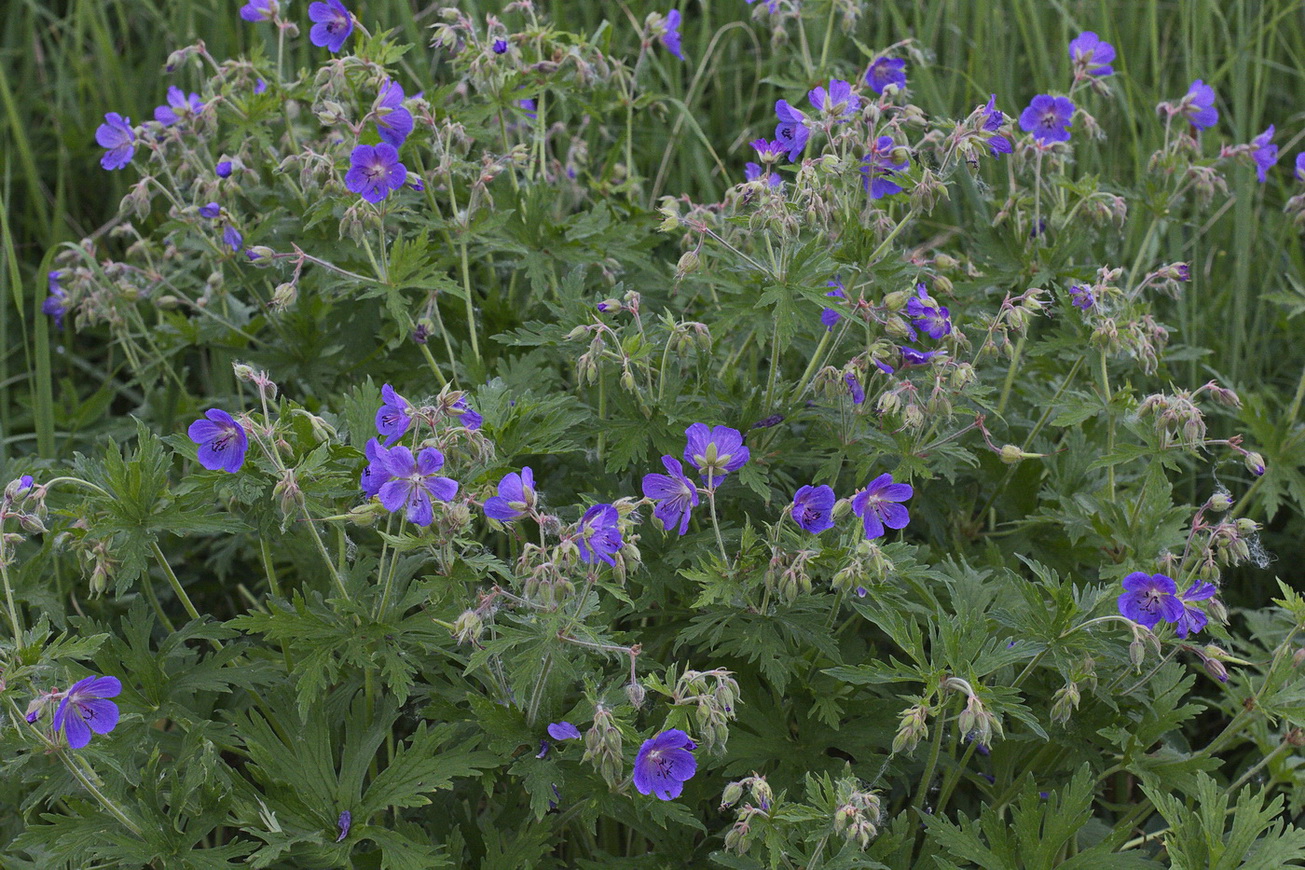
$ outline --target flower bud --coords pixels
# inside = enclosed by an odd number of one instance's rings
[[[696,250],[691,250],[684,253],[680,258],[677,265],[676,276],[676,281],[681,280],[687,275],[698,270],[700,263],[700,259]]]
[[[646,691],[642,685],[636,681],[628,684],[625,689],[627,697],[633,706],[637,709],[641,707],[646,697]]]
[[[740,800],[744,791],[742,783],[738,782],[730,782],[725,788],[722,794],[721,810],[732,806]]]
[[[1229,494],[1224,492],[1217,492],[1207,501],[1207,508],[1213,512],[1222,513],[1228,510],[1232,504]]]
[[[1265,472],[1265,464],[1262,455],[1257,452],[1248,452],[1243,457],[1245,465],[1250,472],[1257,476],[1262,476]]]
[[[1050,716],[1052,721],[1064,724],[1068,722],[1074,710],[1078,707],[1080,700],[1080,694],[1076,683],[1070,682],[1056,693],[1051,707]]]
[[[1000,458],[1003,463],[1010,465],[1018,464],[1022,459],[1024,455],[1018,446],[1011,444],[1006,444],[1001,447],[1000,452]]]
[[[265,246],[259,245],[250,247],[246,251],[246,255],[249,260],[256,265],[263,266],[267,266],[271,264],[276,253],[272,248]]]
[[[482,618],[474,610],[468,609],[461,614],[453,625],[452,634],[459,644],[477,644],[483,632],[484,627]]]
[[[270,306],[273,310],[280,311],[290,307],[297,299],[298,293],[296,283],[285,282],[278,285],[274,290],[270,300]]]

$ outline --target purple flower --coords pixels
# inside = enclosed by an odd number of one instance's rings
[[[63,731],[71,748],[77,749],[85,747],[90,741],[92,732],[99,734],[108,734],[119,722],[119,711],[116,704],[105,699],[118,696],[121,691],[121,682],[116,678],[90,676],[75,683],[62,698],[53,718],[53,728],[55,732]]]
[[[345,177],[345,187],[352,192],[359,194],[368,202],[376,203],[404,185],[407,175],[406,167],[400,162],[396,148],[387,142],[382,142],[375,146],[359,145],[351,153],[351,165]]]
[[[432,499],[449,502],[458,492],[458,482],[435,474],[444,466],[444,455],[436,448],[424,448],[415,459],[407,446],[396,446],[385,455],[384,462],[391,479],[382,485],[378,493],[382,504],[388,511],[394,512],[405,506],[407,519],[416,526],[428,526],[433,520]]]
[[[750,143],[761,161],[766,164],[772,164],[777,162],[788,152],[788,146],[778,139],[770,140],[759,138]]]
[[[354,25],[353,17],[339,0],[326,0],[326,2],[312,2],[309,7],[309,18],[315,23],[310,31],[310,42],[315,46],[326,47],[333,53],[340,51],[345,41],[352,32]]]
[[[739,430],[724,426],[709,427],[702,423],[695,423],[686,429],[686,447],[683,455],[685,460],[708,478],[708,486],[713,487],[728,473],[740,469],[750,459],[750,451],[744,444]]]
[[[1114,47],[1110,44],[1101,40],[1096,33],[1087,30],[1069,43],[1069,54],[1077,75],[1081,69],[1083,75],[1101,77],[1110,76],[1115,72],[1109,64],[1114,61],[1116,55]]]
[[[895,85],[899,88],[906,88],[905,60],[885,57],[879,57],[872,62],[868,68],[864,78],[867,85],[878,94],[882,94],[885,88],[891,84]]]
[[[615,566],[614,555],[623,547],[623,541],[619,526],[619,513],[611,504],[596,504],[588,509],[578,525],[575,540],[581,560],[589,565],[601,560],[611,566]]]
[[[1218,110],[1214,107],[1215,95],[1214,90],[1199,79],[1194,81],[1179,105],[1179,113],[1188,119],[1193,127],[1203,130],[1212,127],[1218,120],[1219,115]]]
[[[198,212],[201,216],[207,219],[215,219],[220,215],[221,209],[220,205],[216,202],[211,202],[199,207]]]
[[[582,735],[578,728],[570,722],[564,721],[550,723],[547,727],[548,734],[555,740],[580,739]]]
[[[929,297],[923,283],[918,283],[917,288],[917,296],[908,301],[905,309],[913,325],[935,340],[940,339],[951,332],[952,327],[948,308],[940,306]]]
[[[245,240],[244,236],[240,235],[240,231],[228,223],[222,230],[222,240],[232,251],[238,251]]]
[[[1204,611],[1190,602],[1206,600],[1213,597],[1217,592],[1217,588],[1210,582],[1194,581],[1190,587],[1178,597],[1182,608],[1181,614],[1175,621],[1175,635],[1180,638],[1185,638],[1202,630],[1208,623],[1208,618]]]
[[[1305,182],[1305,152],[1302,152],[1297,155],[1295,162],[1295,176],[1298,181]]]
[[[485,514],[489,517],[505,522],[521,519],[532,511],[536,502],[535,484],[532,469],[526,465],[520,473],[510,472],[501,479],[497,488],[498,495],[486,499],[483,507]]]
[[[1072,285],[1068,291],[1074,306],[1086,311],[1092,308],[1095,303],[1095,299],[1091,289],[1085,286],[1077,285]]]
[[[198,115],[202,110],[204,106],[196,93],[192,93],[188,96],[179,88],[174,86],[167,89],[167,105],[156,107],[154,114],[155,120],[165,126],[170,126],[184,120]]]
[[[268,86],[267,82],[262,78],[258,78],[255,83],[253,90],[253,93],[257,95],[262,94],[267,90]]]
[[[661,458],[668,474],[649,473],[642,479],[642,491],[645,497],[655,500],[654,514],[661,522],[664,529],[669,532],[678,525],[678,535],[683,536],[687,531],[692,508],[699,504],[698,488],[685,476],[681,462],[673,457],[668,455]]]
[[[242,465],[248,448],[248,439],[241,425],[226,411],[214,408],[205,413],[206,418],[195,421],[188,428],[188,436],[198,447],[198,460],[203,467],[209,470],[221,470],[231,473],[237,472]]]
[[[900,346],[899,350],[901,354],[903,366],[907,366],[922,365],[929,362],[940,351],[921,351],[908,346]],[[892,373],[890,370],[885,373]],[[884,368],[881,364],[881,369]]]
[[[465,428],[472,430],[478,430],[483,424],[483,416],[472,409],[464,396],[452,404],[451,408],[454,416],[461,417],[460,421]]]
[[[378,433],[386,437],[386,447],[390,447],[403,436],[411,424],[414,413],[413,405],[404,397],[399,394],[387,383],[382,386],[383,403],[376,413],[375,422]]]
[[[1123,586],[1127,591],[1118,598],[1118,607],[1121,615],[1149,629],[1154,628],[1160,621],[1175,622],[1184,616],[1184,606],[1177,596],[1175,582],[1169,577],[1161,574],[1149,575],[1142,572],[1132,572],[1123,579]]]
[[[854,372],[846,372],[844,375],[845,384],[852,398],[854,404],[859,405],[864,403],[865,399],[865,392],[857,376]]]
[[[842,315],[836,308],[828,307],[821,310],[821,322],[829,331],[838,323]],[[825,294],[826,296],[844,299],[847,298],[844,285],[840,277],[836,276],[825,285],[834,288]]]
[[[826,117],[838,122],[850,120],[854,118],[860,106],[860,98],[852,93],[850,83],[835,79],[830,81],[828,90],[819,86],[809,91],[808,98],[812,106]]]
[[[410,111],[403,107],[404,91],[399,83],[388,80],[381,87],[373,108],[373,113],[377,118],[377,131],[380,138],[397,149],[401,146],[413,129],[414,121]]]
[[[507,52],[509,48],[509,42],[505,39],[499,38],[494,41],[492,45],[492,49],[495,54],[501,55]]]
[[[1257,176],[1260,183],[1266,182],[1267,178],[1266,172],[1278,161],[1278,146],[1270,142],[1275,132],[1275,127],[1271,124],[1264,132],[1254,138],[1251,144],[1253,148],[1251,155],[1256,166]]]
[[[63,329],[63,319],[69,308],[67,300],[68,295],[59,282],[63,273],[58,270],[52,270],[48,275],[48,289],[49,295],[42,305],[42,312],[53,318],[57,328]]]
[[[779,121],[775,130],[775,138],[785,146],[790,162],[796,162],[801,154],[810,136],[810,132],[806,125],[806,116],[782,99],[776,102],[775,110]]]
[[[370,438],[365,448],[365,455],[369,462],[361,474],[360,485],[365,495],[369,498],[376,496],[384,484],[390,480],[390,474],[386,461],[389,451],[376,438]]]
[[[106,170],[115,170],[123,168],[130,163],[135,151],[135,135],[130,119],[113,112],[105,113],[105,123],[98,127],[96,133],[96,142],[108,151],[101,159],[101,166]]]
[[[279,10],[278,0],[251,0],[238,11],[242,19],[251,22],[262,22],[271,21],[277,14]]]
[[[684,782],[693,777],[696,772],[696,760],[690,751],[697,747],[684,731],[677,729],[669,729],[644,742],[635,759],[633,771],[633,782],[638,791],[645,795],[652,794],[662,800],[672,800],[682,793]]]
[[[863,186],[873,200],[902,192],[902,187],[888,179],[909,168],[909,161],[905,160],[893,164],[892,157],[896,146],[891,136],[881,136],[876,139],[869,154],[863,157],[861,171],[863,178]]]
[[[1074,105],[1067,97],[1053,97],[1046,94],[1035,96],[1020,116],[1019,122],[1022,129],[1032,134],[1035,140],[1041,143],[1068,141],[1070,137],[1068,127],[1072,125]]]
[[[1013,147],[1011,143],[1005,136],[998,133],[1005,122],[1005,114],[995,107],[995,94],[991,94],[988,104],[984,108],[984,117],[983,130],[993,135],[987,140],[991,151],[994,156],[1000,154],[1009,154],[1013,152]]]
[[[894,483],[891,474],[885,473],[877,478],[865,489],[857,492],[852,498],[852,512],[862,518],[866,537],[869,540],[884,536],[886,527],[892,529],[903,529],[909,522],[909,513],[900,503],[913,497],[913,488],[907,484]]]
[[[659,40],[666,49],[680,60],[685,60],[681,51],[681,35],[678,30],[682,19],[681,13],[677,10],[671,10],[666,15],[664,21],[664,30],[659,36]]]
[[[805,485],[796,492],[793,500],[792,515],[797,525],[809,533],[818,534],[834,526],[832,511],[836,499],[833,489],[827,485],[814,486]]]
[[[345,837],[349,836],[349,829],[353,822],[353,813],[346,810],[340,814],[340,818],[336,820],[336,825],[340,830],[340,835],[334,839],[338,843],[343,843]]]
[[[516,105],[523,110],[524,114],[532,120],[537,119],[536,102],[532,97],[525,99],[516,100]]]
[[[220,178],[229,178],[233,171],[233,164],[231,160],[222,160],[217,163],[215,167],[215,174]]]

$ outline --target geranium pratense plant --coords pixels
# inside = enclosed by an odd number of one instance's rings
[[[993,55],[918,26],[909,38],[855,3],[631,4],[445,3],[424,18],[394,17],[397,5],[254,1],[226,9],[253,52],[214,58],[210,38],[156,59],[174,78],[143,97],[146,121],[137,104],[88,107],[106,178],[128,184],[117,221],[41,264],[37,353],[62,323],[48,387],[104,382],[82,408],[41,397],[4,418],[39,421],[41,440],[6,432],[0,519],[0,701],[10,710],[0,748],[14,773],[0,818],[0,863],[84,866],[613,866],[628,863],[776,867],[997,865],[1004,854],[1046,867],[1301,861],[1305,844],[1284,807],[1305,785],[1289,751],[1298,745],[1305,599],[1285,583],[1274,603],[1245,591],[1269,579],[1261,519],[1294,503],[1292,445],[1271,405],[1196,373],[1227,370],[1223,350],[1195,343],[1223,257],[1201,257],[1224,214],[1278,220],[1275,131],[1238,145],[1223,141],[1214,92],[1199,81],[1138,79],[1137,38],[1113,20],[1038,28],[1067,38],[1037,50],[1052,78],[1011,51],[1017,89],[983,77]],[[1290,119],[1258,116],[1229,96],[1252,132]],[[1155,108],[1138,94],[1188,95]],[[1241,854],[1196,854],[1208,842]]]

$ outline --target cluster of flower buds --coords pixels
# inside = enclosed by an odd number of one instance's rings
[[[912,753],[921,740],[928,736],[928,719],[931,709],[919,698],[920,702],[904,710],[900,717],[898,730],[892,744],[892,754]]]
[[[694,705],[695,733],[700,735],[699,743],[704,749],[718,753],[723,752],[728,739],[728,722],[736,717],[736,707],[740,694],[739,685],[728,669],[719,668],[704,672],[688,670],[676,681],[671,693],[672,702],[676,705]]]
[[[771,592],[778,595],[785,603],[792,604],[799,596],[810,593],[812,584],[808,563],[819,554],[817,550],[805,550],[792,554],[776,550],[771,559],[765,577],[766,588]]]
[[[13,562],[12,548],[23,540],[25,534],[39,534],[47,531],[42,518],[46,516],[45,498],[47,489],[43,486],[36,486],[31,476],[25,475],[8,483],[0,497],[0,564],[7,566]],[[10,531],[8,522],[13,519],[22,532]]]
[[[592,763],[606,782],[613,787],[621,781],[624,767],[621,732],[610,709],[600,703],[596,709],[592,726],[584,736],[585,750],[583,760]]]
[[[1203,413],[1194,400],[1193,393],[1180,390],[1171,395],[1158,393],[1145,397],[1136,410],[1139,418],[1153,418],[1155,431],[1162,449],[1175,445],[1194,450],[1203,446],[1206,434],[1206,426]]]
[[[722,793],[721,811],[729,809],[744,801],[736,810],[737,818],[725,836],[726,849],[737,854],[745,854],[756,839],[758,832],[752,829],[757,819],[769,819],[772,809],[774,795],[764,777],[755,773],[741,780],[728,783]],[[745,793],[748,799],[744,802]]]
[[[859,780],[852,776],[844,776],[835,783],[836,808],[833,823],[835,832],[840,834],[850,843],[854,843],[863,851],[878,832],[878,825],[882,816],[881,802],[878,795],[862,786]]]
[[[1084,685],[1094,686],[1096,682],[1094,661],[1090,658],[1085,658],[1072,672],[1065,685],[1054,694],[1050,711],[1050,717],[1053,722],[1064,724],[1068,722],[1079,705],[1081,698],[1080,687]]]
[[[971,684],[965,680],[954,676],[943,679],[941,686],[944,690],[963,691],[966,695],[966,703],[957,720],[959,729],[964,738],[980,747],[990,747],[994,736],[1000,737],[1004,734],[999,718],[988,710]]]

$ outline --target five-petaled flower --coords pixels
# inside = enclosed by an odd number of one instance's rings
[[[1278,146],[1270,142],[1275,132],[1275,126],[1271,124],[1264,132],[1254,138],[1251,144],[1252,148],[1251,155],[1256,167],[1258,181],[1263,184],[1267,179],[1266,171],[1278,161]]]
[[[686,446],[683,458],[708,479],[708,487],[714,487],[727,473],[735,471],[742,467],[750,458],[750,451],[743,443],[742,436],[738,430],[724,426],[709,427],[702,423],[695,423],[686,429]]]
[[[1019,122],[1022,129],[1032,134],[1035,140],[1043,144],[1070,140],[1068,127],[1072,126],[1072,118],[1075,108],[1072,102],[1066,97],[1055,97],[1043,94],[1035,96],[1020,116]]]
[[[401,146],[413,130],[414,122],[411,112],[403,107],[404,93],[402,86],[393,80],[388,80],[382,84],[371,113],[376,118],[377,132],[381,140],[397,148]]]
[[[248,447],[248,439],[243,427],[226,411],[214,408],[207,411],[204,419],[194,421],[188,428],[188,436],[198,447],[198,460],[203,467],[209,470],[221,470],[231,473],[238,471],[243,464]]]
[[[351,165],[345,177],[345,185],[347,189],[362,196],[368,202],[377,203],[405,184],[407,177],[406,167],[400,162],[396,148],[387,142],[382,142],[374,146],[358,145],[351,154]]]
[[[1109,43],[1101,40],[1095,32],[1088,31],[1081,34],[1069,43],[1069,52],[1074,68],[1076,78],[1085,77],[1103,77],[1113,75],[1114,71],[1110,65],[1114,60],[1116,55],[1114,47]]]
[[[1182,613],[1175,622],[1175,635],[1180,638],[1186,638],[1190,634],[1200,632],[1208,623],[1208,617],[1202,609],[1196,606],[1191,602],[1202,601],[1211,598],[1217,593],[1217,588],[1213,583],[1198,581],[1193,582],[1189,588],[1178,597],[1182,607]]]
[[[1013,152],[1013,147],[1010,141],[999,132],[1005,121],[1005,114],[995,107],[995,94],[991,94],[989,101],[983,109],[984,115],[983,130],[990,135],[988,142],[991,152],[995,156],[999,154],[1009,154]]]
[[[528,466],[524,466],[520,473],[510,472],[503,477],[497,487],[497,495],[486,499],[483,508],[488,517],[505,522],[517,520],[533,512],[536,502],[535,486],[532,469]]]
[[[899,162],[893,162],[893,152],[897,149],[891,136],[879,136],[872,144],[870,152],[862,159],[861,172],[863,176],[863,186],[873,200],[902,192],[903,188],[891,180],[896,174],[909,168],[909,161],[904,159]]]
[[[1215,100],[1215,94],[1212,88],[1201,80],[1197,79],[1192,84],[1179,105],[1178,112],[1189,120],[1192,126],[1201,130],[1210,128],[1218,121],[1219,113],[1213,104]]]
[[[180,88],[173,86],[167,90],[167,105],[158,106],[154,111],[155,120],[165,126],[170,126],[184,120],[190,119],[198,115],[203,110],[204,106],[197,93],[191,93],[187,96]]]
[[[681,537],[686,533],[692,510],[700,502],[697,487],[685,476],[681,462],[672,456],[662,456],[663,464],[669,474],[648,473],[642,480],[642,491],[646,497],[655,500],[654,514],[661,522],[666,531],[676,530]]]
[[[454,416],[459,418],[459,422],[467,429],[478,430],[483,424],[483,416],[471,408],[465,395],[452,404],[451,411]]]
[[[1072,285],[1068,291],[1071,298],[1072,305],[1083,310],[1089,310],[1095,305],[1095,298],[1090,288],[1082,285]]]
[[[658,35],[659,40],[666,49],[680,60],[684,60],[681,48],[681,36],[679,29],[682,20],[682,16],[679,10],[671,10],[665,15],[662,32]]]
[[[852,93],[851,86],[847,81],[834,79],[830,81],[828,89],[818,86],[812,89],[808,94],[809,101],[814,108],[827,118],[836,122],[851,120],[860,108],[860,98]]]
[[[895,85],[900,89],[906,86],[905,60],[886,57],[879,57],[874,60],[868,68],[864,78],[867,85],[878,94],[882,94],[885,88],[890,84]]]
[[[391,513],[405,507],[407,519],[416,526],[429,526],[434,518],[432,500],[449,501],[457,494],[459,484],[455,481],[435,474],[444,466],[444,456],[437,448],[422,449],[416,459],[406,446],[396,446],[383,457],[390,479],[382,485],[378,493],[383,506]]]
[[[118,678],[90,676],[75,683],[63,697],[53,717],[52,726],[55,732],[63,731],[70,747],[76,749],[85,747],[90,741],[92,733],[108,734],[119,722],[119,711],[117,705],[106,699],[118,696],[121,691],[121,684]]]
[[[909,522],[908,510],[900,504],[913,496],[913,488],[908,484],[894,483],[890,473],[885,473],[874,480],[867,488],[856,493],[852,499],[852,512],[862,518],[866,538],[870,540],[884,536],[886,528],[898,530],[905,527]]]
[[[505,54],[509,49],[509,42],[505,39],[500,38],[493,41],[492,48],[493,52],[500,55]]]
[[[107,170],[121,169],[131,162],[135,149],[135,135],[130,119],[115,112],[105,113],[105,123],[97,127],[96,140],[99,145],[107,150],[101,159],[101,167]]]
[[[382,386],[383,403],[375,414],[375,423],[378,433],[386,437],[386,447],[391,446],[403,436],[410,426],[414,415],[414,409],[410,401],[399,394],[387,383]]]
[[[805,485],[795,492],[792,508],[792,516],[797,525],[809,533],[818,534],[834,526],[832,511],[836,500],[834,490],[828,485],[813,486]]]
[[[856,373],[849,371],[844,374],[844,381],[850,395],[854,404],[859,405],[864,403],[865,399],[865,392]]]
[[[1154,628],[1160,621],[1175,622],[1184,617],[1184,605],[1177,595],[1175,581],[1171,578],[1161,574],[1149,575],[1143,572],[1133,572],[1123,578],[1122,582],[1126,592],[1118,597],[1118,608],[1122,615],[1149,629]]]
[[[682,793],[684,783],[696,773],[696,760],[691,752],[697,746],[681,729],[669,729],[645,741],[638,752],[634,763],[633,782],[637,790],[644,795],[652,794],[662,800],[672,800]]]
[[[828,307],[822,309],[820,321],[829,331],[840,321],[842,315],[836,308]],[[828,281],[826,286],[834,288],[824,294],[828,297],[847,299],[844,283],[836,276]]]
[[[929,297],[924,284],[920,282],[917,286],[917,296],[908,300],[905,311],[911,319],[912,325],[934,339],[941,339],[952,331],[949,309],[939,305]]]
[[[48,289],[49,295],[42,305],[42,312],[54,319],[55,326],[60,329],[64,327],[63,319],[69,308],[67,299],[68,295],[59,282],[63,273],[58,270],[53,270],[48,275]]]
[[[810,131],[806,125],[806,117],[801,111],[794,108],[785,99],[777,100],[775,110],[779,121],[775,130],[775,138],[786,148],[790,162],[797,162],[810,136]]]
[[[390,478],[390,474],[386,461],[389,451],[386,447],[382,446],[376,438],[370,438],[365,447],[365,455],[369,463],[361,473],[360,485],[365,495],[369,498],[377,495],[382,487]]]
[[[250,22],[260,22],[271,21],[277,14],[279,10],[278,0],[251,0],[238,10],[241,18]]]
[[[589,508],[581,519],[574,538],[581,560],[589,565],[601,561],[615,567],[614,555],[623,547],[623,540],[619,526],[619,514],[615,507],[609,504],[596,504]]]
[[[312,45],[328,48],[333,53],[340,51],[345,41],[353,30],[354,22],[352,15],[339,0],[326,0],[326,2],[312,2],[309,7],[309,17],[314,23],[309,35]]]

